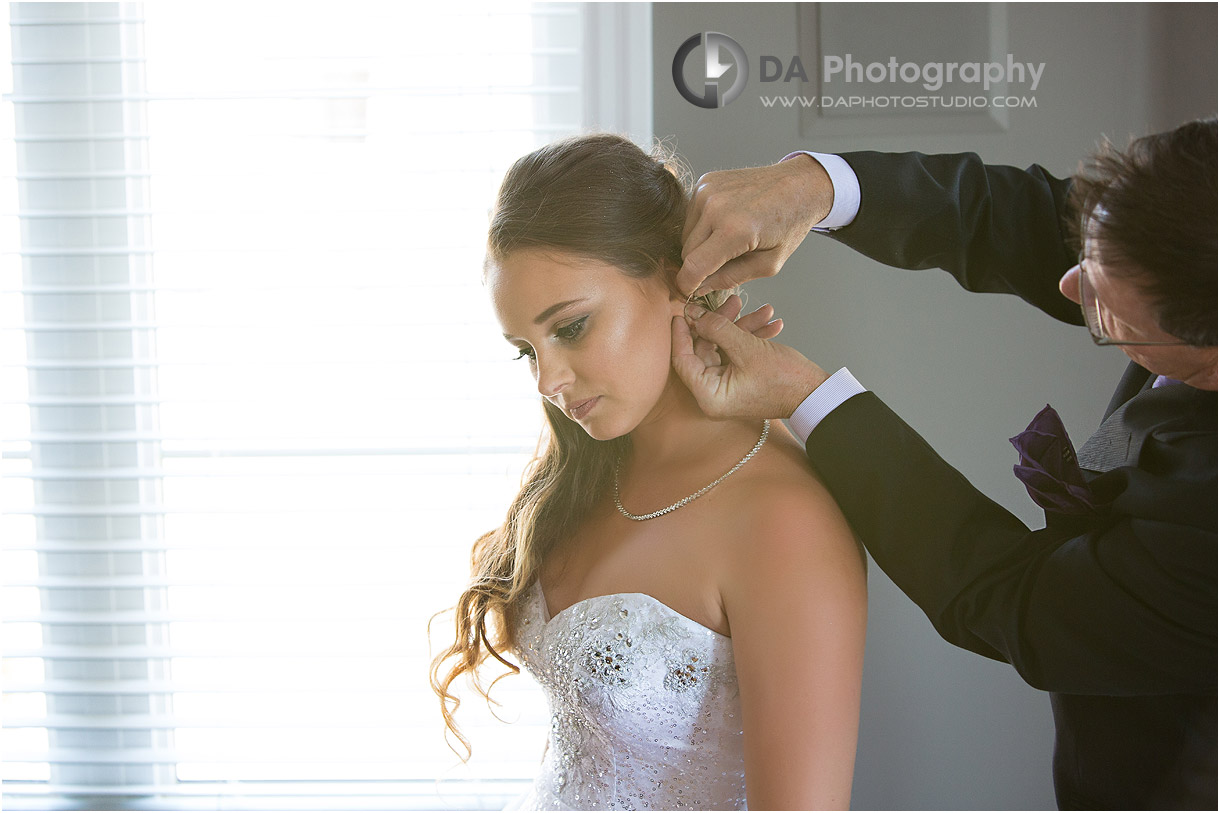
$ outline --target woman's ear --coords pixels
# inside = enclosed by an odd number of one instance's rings
[[[676,284],[676,277],[678,268],[667,266],[661,269],[661,273],[666,283],[669,293],[669,304],[672,315],[681,315],[684,313],[686,304],[691,300],[679,290]]]
[[[670,295],[669,304],[669,309],[672,316],[680,316],[684,315],[687,304],[696,300],[681,294],[678,290],[673,290]]]

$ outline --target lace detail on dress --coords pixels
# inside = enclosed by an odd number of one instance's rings
[[[575,604],[548,620],[541,588],[535,584],[523,614],[517,655],[545,690],[551,711],[550,743],[539,775],[524,806],[536,809],[745,809],[745,789],[740,708],[731,640],[683,616],[652,597],[636,593],[595,597]]]

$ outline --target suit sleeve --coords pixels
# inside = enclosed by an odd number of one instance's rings
[[[1205,450],[1195,475],[1125,489],[1127,473],[1115,473],[1108,487],[1140,496],[1147,506],[1127,506],[1091,529],[1068,530],[1054,526],[1035,532],[976,489],[871,392],[852,397],[823,420],[807,440],[808,456],[879,566],[922,608],[944,639],[980,654],[1011,663],[1029,684],[1045,690],[1078,694],[1132,695],[1216,692],[1216,635],[1215,436],[1183,440],[1191,454],[1210,447],[1210,471]],[[1169,501],[1156,498],[1158,487],[1182,505],[1197,505],[1196,517],[1184,518]]]
[[[1216,692],[1216,452],[1214,399],[1191,413],[1201,430],[1176,429],[1156,451],[1154,470],[1126,468],[1100,476],[1093,486],[1109,490],[1115,500],[1107,517],[1085,524],[1059,517],[1046,529],[1034,531],[974,487],[871,392],[850,398],[821,421],[807,439],[806,453],[877,563],[925,612],[942,636],[956,645],[1012,664],[1029,684],[1045,690],[1075,694],[1132,695]],[[909,269],[942,267],[970,291],[1015,294],[1059,320],[1082,325],[1080,308],[1062,295],[1057,282],[1077,258],[1066,229],[1065,202],[1070,185],[1035,165],[1026,170],[984,164],[978,156],[860,153],[843,154],[860,181],[861,207],[853,223],[829,235],[884,264]]]
[[[1038,165],[1021,170],[1014,167],[987,165],[975,154],[927,155],[916,153],[855,152],[841,154],[860,180],[860,210],[852,224],[827,235],[884,264],[905,269],[941,268],[949,272],[969,291],[1015,294],[1057,319],[1077,325],[1083,324],[1079,307],[1063,296],[1057,287],[1062,274],[1075,263],[1078,251],[1068,235],[1066,205],[1070,181],[1055,178]]]

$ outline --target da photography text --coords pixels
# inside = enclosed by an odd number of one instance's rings
[[[824,55],[815,67],[820,69],[820,95],[759,95],[763,107],[846,107],[903,109],[922,108],[1037,107],[1036,97],[1020,93],[1037,91],[1047,64],[1022,61],[1008,53],[1003,61],[924,62],[902,61],[894,55],[882,61],[864,61],[849,53]],[[691,35],[677,49],[672,66],[672,78],[679,93],[691,104],[707,109],[722,108],[741,96],[750,78],[750,60],[744,48],[729,35],[710,31]],[[773,91],[792,82],[809,82],[813,78],[799,54],[788,57],[763,53],[757,60],[757,81]],[[946,93],[932,96],[920,91],[941,92]]]

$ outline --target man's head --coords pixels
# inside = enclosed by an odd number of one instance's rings
[[[1084,290],[1094,289],[1103,332],[1130,356],[1148,369],[1208,389],[1215,389],[1217,322],[1217,124],[1214,119],[1187,123],[1172,131],[1137,139],[1123,152],[1106,143],[1081,168],[1073,182],[1070,204],[1081,248],[1082,265],[1071,269],[1061,282],[1061,289],[1072,301],[1080,301],[1081,275],[1088,280]],[[1182,342],[1176,346],[1152,343]]]

